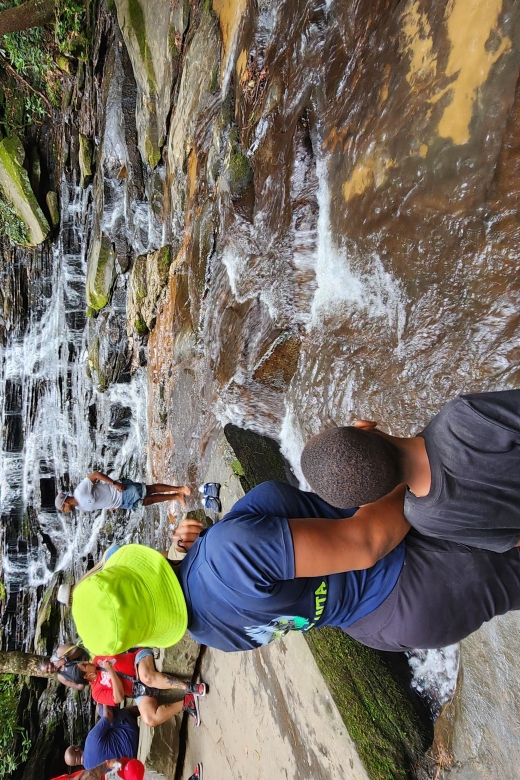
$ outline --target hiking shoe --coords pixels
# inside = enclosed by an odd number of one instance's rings
[[[221,503],[219,499],[209,496],[204,499],[204,505],[205,509],[207,509],[217,513],[220,513],[222,509]]]
[[[220,483],[212,482],[207,482],[202,485],[199,490],[205,498],[206,497],[219,498],[220,489],[221,487]]]
[[[195,726],[200,726],[200,717],[198,705],[197,698],[193,693],[187,693],[184,698],[183,712],[187,712],[191,716],[193,717],[195,722]]]
[[[202,764],[198,763],[192,775],[189,779],[190,780],[203,780],[202,768]]]
[[[189,682],[188,685],[187,692],[193,694],[194,696],[201,697],[205,696],[207,688],[206,683],[193,683]]]

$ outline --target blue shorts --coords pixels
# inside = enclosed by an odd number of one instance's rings
[[[124,489],[122,493],[122,502],[119,508],[122,509],[135,509],[140,506],[142,501],[146,496],[146,483],[135,482],[129,479],[120,480],[124,486]]]
[[[138,665],[141,660],[150,655],[154,658],[154,652],[152,648],[142,648],[137,654],[134,659],[135,673],[136,679],[139,680],[138,669]],[[135,704],[139,707],[140,703],[145,696],[139,696],[134,698]]]

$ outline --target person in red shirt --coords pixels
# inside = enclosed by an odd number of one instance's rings
[[[92,662],[78,662],[78,670],[85,682],[91,685],[93,699],[98,703],[116,707],[127,697],[134,698],[143,722],[150,727],[155,727],[183,711],[187,712],[195,719],[195,726],[200,724],[197,697],[205,695],[206,687],[204,683],[192,683],[181,680],[168,673],[159,672],[155,667],[153,652],[150,648],[143,648],[112,656],[95,656]],[[171,690],[182,691],[185,695],[182,701],[164,704],[158,704],[157,696],[160,690]]]

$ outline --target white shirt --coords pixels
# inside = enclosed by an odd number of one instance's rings
[[[84,511],[92,511],[100,509],[116,509],[122,504],[122,492],[118,490],[110,484],[103,482],[93,482],[87,477],[81,481],[75,490],[73,496],[78,502],[78,508]]]

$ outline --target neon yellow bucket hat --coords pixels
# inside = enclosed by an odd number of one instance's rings
[[[124,652],[135,646],[169,647],[181,640],[187,628],[187,609],[183,593],[178,580],[169,563],[159,552],[142,545],[132,544],[124,546],[108,558],[102,569],[81,581],[73,591],[72,612],[78,632],[86,648],[96,655],[110,655]]]

